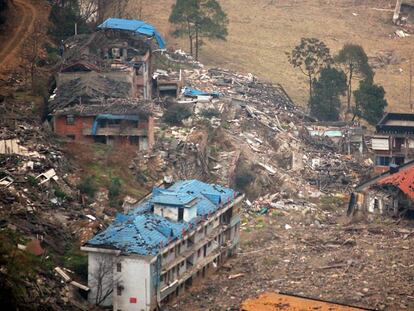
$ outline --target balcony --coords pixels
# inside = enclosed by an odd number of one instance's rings
[[[97,129],[95,137],[96,136],[146,136],[149,134],[148,133],[147,129],[142,129],[130,127],[121,128],[121,127],[101,127]],[[87,129],[83,129],[82,134],[86,136],[91,136],[92,134],[92,128],[85,128]]]

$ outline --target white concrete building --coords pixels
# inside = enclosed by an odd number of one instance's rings
[[[113,311],[150,311],[157,310],[164,303],[177,296],[194,282],[216,268],[228,257],[235,253],[239,242],[240,219],[238,213],[238,206],[244,196],[228,188],[208,184],[195,180],[177,182],[168,189],[155,188],[151,196],[141,203],[127,215],[118,215],[112,225],[85,244],[81,249],[88,252],[88,285],[91,289],[88,298],[90,303],[105,306],[113,306]]]

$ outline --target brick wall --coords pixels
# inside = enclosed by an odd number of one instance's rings
[[[93,137],[85,137],[82,132],[84,128],[85,129],[92,128],[93,122],[94,117],[83,117],[75,116],[75,121],[73,125],[67,124],[66,120],[66,116],[58,116],[54,118],[54,130],[57,134],[61,136],[67,137],[72,134],[75,138],[75,141],[93,142]]]
[[[94,141],[93,137],[83,135],[83,130],[92,128],[94,117],[85,117],[75,116],[75,121],[73,125],[67,124],[66,116],[58,116],[54,118],[54,132],[63,137],[67,137],[74,136],[74,140],[80,142],[93,143]],[[150,149],[154,143],[154,120],[152,116],[147,120],[140,120],[138,123],[138,129],[148,129],[148,144]],[[125,145],[131,145],[129,139],[126,137],[118,137],[114,140],[116,144]]]

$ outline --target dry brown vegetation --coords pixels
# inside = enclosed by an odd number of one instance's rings
[[[389,35],[398,28],[391,23],[392,14],[390,10],[394,4],[394,0],[256,0],[247,1],[228,0],[220,2],[228,14],[230,22],[228,40],[224,42],[209,42],[202,48],[201,61],[207,65],[224,67],[244,72],[251,72],[263,78],[282,84],[296,103],[303,105],[307,102],[307,90],[306,77],[289,65],[285,53],[293,48],[299,41],[301,37],[316,37],[326,42],[335,54],[344,44],[350,42],[362,45],[370,57],[381,51],[393,51],[400,62],[377,70],[375,80],[384,86],[390,106],[388,110],[405,111],[408,105],[409,69],[409,57],[414,54],[414,38],[392,39]],[[144,1],[131,1],[129,13],[130,17],[138,17],[138,6],[142,2],[142,19],[153,23],[166,37],[170,47],[187,49],[187,41],[172,38],[169,34],[171,27],[168,22],[168,18],[173,0]]]

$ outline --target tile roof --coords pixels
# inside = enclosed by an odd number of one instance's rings
[[[414,167],[413,167],[384,177],[377,181],[377,184],[382,185],[392,185],[398,188],[407,195],[410,199],[414,200]]]
[[[111,248],[120,250],[125,254],[133,253],[146,256],[149,255],[156,255],[158,251],[172,241],[181,238],[184,231],[191,231],[201,219],[218,210],[221,206],[234,200],[237,194],[234,190],[220,186],[206,183],[196,180],[188,180],[186,181],[178,181],[174,185],[167,189],[154,188],[151,198],[138,205],[127,215],[117,214],[115,221],[104,231],[100,233],[86,243],[86,245],[104,248]],[[187,204],[196,199],[197,217],[188,222],[183,221],[179,222],[172,221],[161,216],[151,213],[151,207],[153,203],[158,203],[178,206]]]

